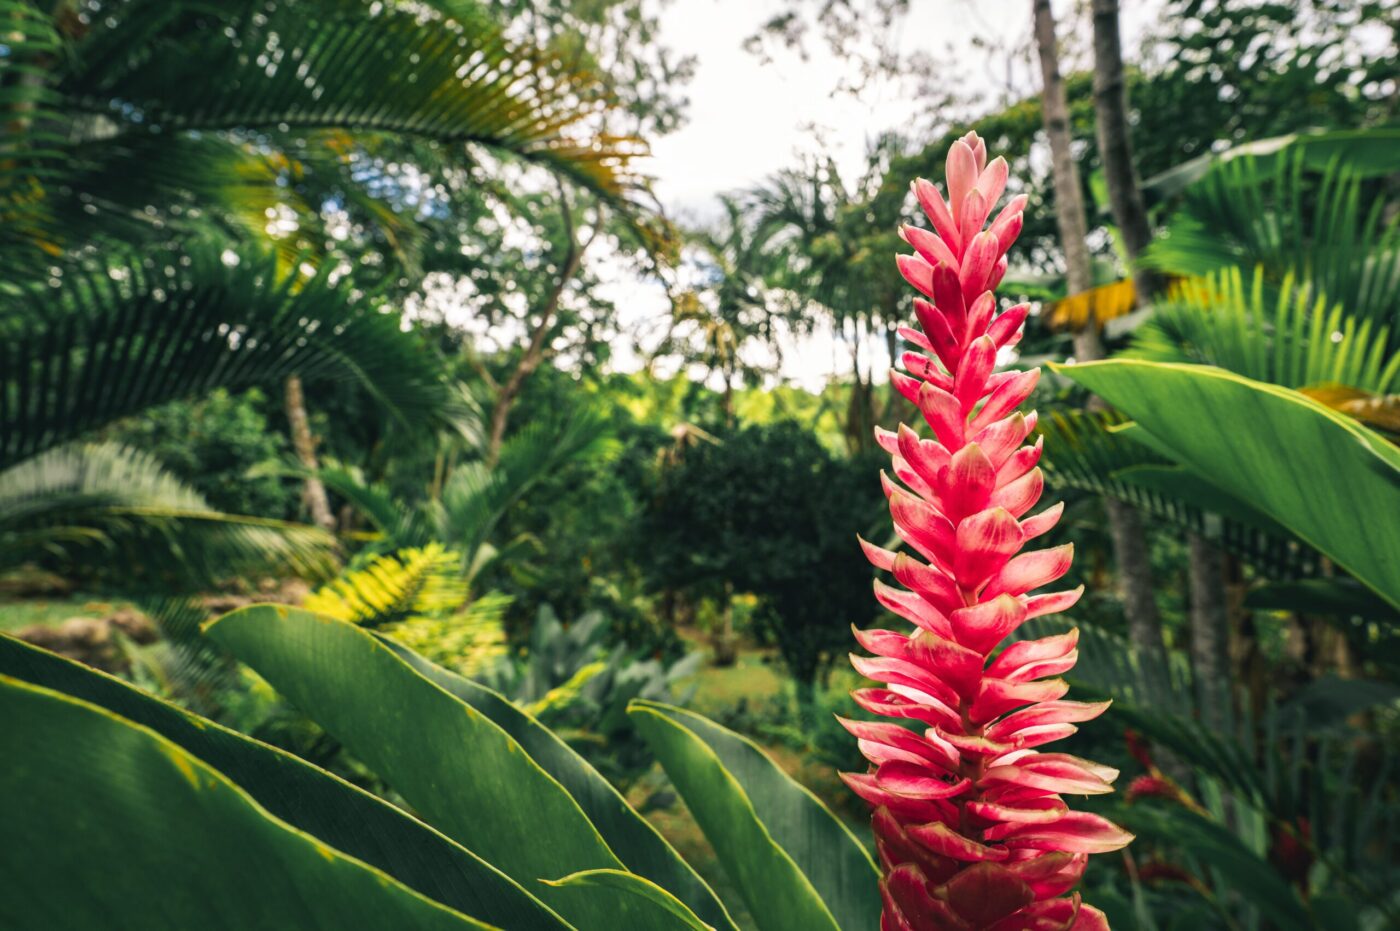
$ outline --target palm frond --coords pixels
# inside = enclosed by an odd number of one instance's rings
[[[61,561],[69,573],[87,572],[111,587],[137,591],[157,587],[164,590],[199,589],[231,578],[293,573],[310,578],[327,576],[334,565],[334,540],[315,527],[221,513],[209,507],[203,497],[163,469],[153,457],[116,444],[63,445],[0,472],[0,571],[31,561]]]
[[[1328,306],[1340,305],[1352,316],[1381,324],[1393,321],[1400,306],[1400,221],[1387,218],[1387,198],[1366,196],[1366,174],[1336,157],[1320,173],[1311,172],[1302,153],[1287,150],[1272,161],[1272,171],[1263,171],[1254,157],[1241,157],[1218,165],[1188,189],[1183,206],[1168,224],[1166,234],[1153,242],[1143,256],[1144,265],[1173,275],[1197,277],[1232,267],[1249,271],[1261,266],[1268,284],[1278,289],[1289,278],[1316,298],[1325,295]]]
[[[243,0],[217,4],[179,0],[96,0],[66,25],[70,41],[61,44],[57,24],[29,3],[6,0],[0,14],[21,38],[14,54],[0,58],[2,85],[24,72],[24,105],[40,99],[58,119],[27,119],[12,143],[19,157],[0,168],[0,204],[41,226],[75,153],[71,147],[99,139],[233,132],[271,136],[339,129],[361,134],[408,136],[452,147],[480,145],[547,166],[626,209],[639,183],[628,164],[644,148],[636,138],[611,134],[606,124],[613,102],[605,84],[590,73],[570,70],[548,51],[508,39],[484,5],[454,3],[450,11],[407,2],[366,3],[337,0],[266,3]]]
[[[1265,269],[1257,268],[1249,284],[1239,268],[1230,268],[1197,278],[1183,280],[1174,286],[1167,301],[1156,306],[1152,317],[1137,329],[1125,357],[1155,361],[1215,365],[1256,380],[1294,388],[1331,384],[1341,385],[1376,394],[1387,394],[1400,388],[1400,349],[1394,349],[1390,325],[1352,313],[1309,289],[1299,286],[1292,273],[1286,274],[1276,290],[1266,288]]]
[[[51,282],[21,286],[0,295],[0,466],[12,463],[97,427],[154,405],[224,387],[274,383],[295,372],[305,380],[342,379],[359,381],[394,417],[407,423],[420,423],[437,412],[444,396],[434,361],[379,303],[345,284],[335,285],[327,268],[309,279],[276,273],[276,255],[252,247],[235,252],[210,243],[193,243],[185,250],[57,269]]]
[[[1045,478],[1053,489],[1072,489],[1116,498],[1172,525],[1207,538],[1274,579],[1293,579],[1317,574],[1321,558],[1276,523],[1193,476],[1168,459],[1121,433],[1127,419],[1119,413],[1074,411],[1054,412],[1041,420],[1037,430],[1046,440]]]

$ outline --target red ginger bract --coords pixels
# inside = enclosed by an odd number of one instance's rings
[[[997,354],[1019,340],[1028,309],[1024,304],[996,313],[994,292],[1007,267],[1006,252],[1021,230],[1025,196],[1017,196],[983,229],[1008,180],[1004,158],[987,163],[984,141],[973,132],[953,144],[947,159],[947,203],[932,183],[919,179],[913,188],[935,232],[906,226],[902,234],[918,254],[897,257],[901,273],[924,297],[913,302],[921,329],[901,328],[901,336],[916,349],[902,358],[912,377],[892,372],[893,384],[922,411],[934,438],[922,439],[908,427],[876,433],[900,484],[882,476],[897,535],[916,557],[861,542],[870,561],[904,587],[875,583],[878,602],[915,626],[914,632],[856,631],[857,640],[874,657],[851,657],[859,673],[884,685],[853,692],[858,705],[878,715],[919,723],[921,732],[896,723],[843,721],[872,767],[866,774],[842,774],[848,785],[874,808],[872,820],[882,867],[882,931],[1108,929],[1105,917],[1070,892],[1082,875],[1089,854],[1120,849],[1132,836],[1096,814],[1071,811],[1060,796],[1109,793],[1117,771],[1069,755],[1038,750],[1103,712],[1108,704],[1067,701],[1063,673],[1075,665],[1078,632],[996,647],[1025,620],[1070,608],[1083,590],[1029,594],[1063,576],[1071,564],[1071,546],[1020,552],[1057,523],[1062,504],[1028,516],[1042,494],[1041,443],[1027,444],[1037,415],[1016,410],[1035,388],[1039,370],[994,372]]]

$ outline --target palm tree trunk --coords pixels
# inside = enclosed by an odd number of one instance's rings
[[[1229,634],[1229,619],[1223,554],[1212,542],[1192,532],[1189,536],[1190,610],[1190,654],[1195,681],[1199,714],[1205,723],[1219,727],[1227,721],[1226,708],[1230,701]]]
[[[302,384],[298,375],[288,376],[285,385],[285,408],[289,423],[292,443],[299,462],[310,472],[304,481],[302,497],[315,525],[332,532],[336,525],[324,484],[314,473],[318,466],[315,437],[311,433]]]
[[[1131,266],[1139,305],[1149,301],[1161,285],[1156,276],[1136,266],[1136,260],[1151,241],[1152,233],[1133,160],[1128,118],[1128,103],[1120,37],[1118,0],[1092,0],[1095,63],[1093,83],[1098,141],[1111,208]],[[1216,544],[1194,532],[1188,536],[1190,604],[1191,658],[1201,719],[1218,727],[1228,722],[1228,707],[1232,700],[1229,644],[1231,603],[1226,583],[1226,557]]]
[[[1087,290],[1093,285],[1083,198],[1077,169],[1072,155],[1069,113],[1063,80],[1060,74],[1054,22],[1049,0],[1033,0],[1034,31],[1043,79],[1042,112],[1051,152],[1057,223],[1066,262],[1067,291],[1072,294]],[[1163,671],[1165,654],[1160,618],[1155,601],[1149,552],[1140,514],[1128,504],[1111,498],[1104,498],[1130,637],[1130,641],[1150,670]],[[1083,328],[1075,334],[1074,347],[1078,361],[1090,361],[1104,357],[1097,323],[1091,312]],[[1090,403],[1091,408],[1103,409],[1102,399],[1094,398]]]
[[[1135,261],[1151,240],[1151,231],[1133,159],[1128,119],[1128,105],[1120,36],[1118,0],[1093,0],[1092,9],[1095,61],[1093,81],[1097,136],[1108,195],[1115,223],[1119,228],[1130,261]],[[1134,267],[1132,271],[1140,301],[1153,293],[1155,286],[1152,276]]]

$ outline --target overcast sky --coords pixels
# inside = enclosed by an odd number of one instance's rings
[[[687,123],[675,133],[652,142],[652,156],[643,163],[668,214],[685,223],[703,222],[716,216],[718,195],[751,186],[778,170],[795,164],[800,154],[818,151],[835,159],[845,175],[855,179],[863,165],[867,142],[886,130],[917,125],[926,101],[909,87],[886,81],[864,87],[859,97],[835,92],[848,66],[830,51],[820,34],[810,35],[803,55],[769,42],[770,61],[745,49],[744,44],[771,16],[791,6],[783,0],[671,0],[662,14],[662,42],[678,54],[696,56],[696,74],[685,90],[690,101]],[[958,61],[959,90],[994,101],[1011,87],[1021,96],[1038,88],[1038,67],[1028,53],[1031,33],[1031,0],[912,0],[893,40],[904,54],[919,51]],[[820,327],[814,334],[785,341],[781,378],[818,391],[832,375],[850,376],[850,350]],[[629,337],[654,346],[669,318],[669,302],[659,284],[619,272],[604,293],[616,302]],[[1149,19],[1156,16],[1161,0],[1127,0],[1123,17],[1124,44],[1130,55]],[[1087,65],[1088,36],[1067,34],[1075,0],[1054,0],[1068,57]],[[643,361],[621,343],[612,358],[615,368],[634,371]]]

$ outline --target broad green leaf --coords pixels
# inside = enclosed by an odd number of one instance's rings
[[[684,903],[656,884],[633,873],[615,870],[593,870],[574,874],[555,881],[548,881],[547,885],[559,887],[585,887],[594,897],[625,899],[628,905],[634,907],[638,898],[651,910],[650,926],[660,931],[713,931],[712,927],[699,919]]]
[[[275,688],[345,744],[350,751],[395,788],[425,820],[512,877],[578,928],[614,931],[647,931],[645,908],[604,902],[575,887],[548,887],[539,881],[587,870],[625,868],[563,787],[532,760],[516,740],[479,712],[414,670],[371,634],[346,622],[276,606],[256,606],[236,611],[209,624],[207,634],[264,676]]]
[[[1249,506],[1256,508],[1326,555],[1396,607],[1400,605],[1400,523],[1393,516],[1400,513],[1400,451],[1372,431],[1297,392],[1250,380],[1216,368],[1125,360],[1112,360],[1055,368],[1125,412],[1178,461]]]
[[[516,740],[532,759],[568,791],[613,851],[631,871],[658,884],[676,896],[706,922],[715,927],[736,930],[724,906],[708,886],[647,820],[630,807],[618,791],[569,745],[531,716],[492,690],[431,663],[401,645],[382,638],[382,642],[423,675],[476,709]]]
[[[696,714],[657,703],[635,700],[628,710],[740,890],[761,931],[801,931],[872,928],[880,913],[877,870],[869,855],[852,833],[812,795],[776,767],[754,744]]]
[[[0,898],[0,926],[15,929],[137,929],[141,931],[291,927],[307,931],[358,928],[475,929],[491,928],[422,896],[385,874],[276,819],[218,771],[152,731],[84,701],[0,675],[0,760],[0,792],[6,814],[0,820],[0,871],[6,891]]]
[[[510,878],[442,834],[382,800],[298,758],[157,699],[115,678],[7,636],[0,635],[0,673],[89,702],[157,733],[219,771],[275,817],[350,856],[378,868],[423,895],[508,931],[544,931],[569,927]]]

